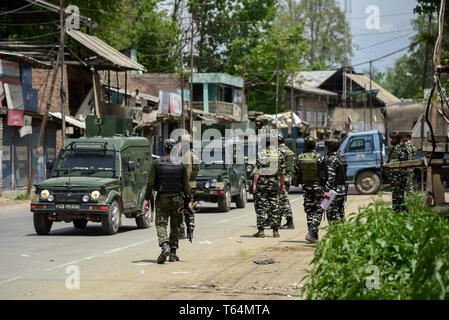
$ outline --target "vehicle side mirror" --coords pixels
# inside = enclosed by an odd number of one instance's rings
[[[52,170],[53,168],[53,160],[48,160],[46,163],[46,169],[48,170]]]
[[[134,161],[128,161],[128,171],[130,172],[135,171],[136,167],[135,169],[135,165]]]

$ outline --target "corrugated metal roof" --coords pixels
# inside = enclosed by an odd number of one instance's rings
[[[296,85],[295,83],[294,88],[307,93],[319,95],[328,96],[338,96],[338,94],[333,92],[318,88],[302,84],[303,85]]]
[[[46,69],[50,69],[53,67],[50,63],[37,60],[31,57],[15,52],[0,51],[0,56],[7,56],[9,61],[10,60],[15,61],[20,63],[27,64],[31,65],[33,67]]]
[[[139,90],[139,97],[142,99],[151,101],[157,103],[159,102],[159,97],[154,96],[149,94],[143,93],[142,94]],[[125,91],[124,89],[117,89],[116,87],[112,87],[111,85],[110,90],[112,91],[119,92],[123,94],[125,94]],[[132,97],[134,97],[136,96],[136,92],[134,91],[128,90],[126,93],[128,95]],[[106,89],[108,89],[108,86],[102,80],[102,86]]]
[[[383,88],[375,82],[371,80],[371,89],[374,90],[379,90],[379,93],[378,93],[376,98],[382,102],[387,105],[388,104],[399,103],[402,101],[401,100],[388,91]],[[370,81],[369,77],[366,76],[361,74],[347,74],[347,76],[363,88],[367,90],[370,88]]]
[[[139,70],[143,71],[146,69],[142,65],[132,60],[128,57],[107,44],[98,38],[92,35],[88,35],[80,31],[75,30],[67,31],[66,32],[69,36],[100,56],[106,59],[115,65],[122,69],[131,70]]]
[[[308,86],[317,88],[318,87],[329,78],[339,70],[325,70],[323,71],[302,71],[297,73],[295,77],[294,82],[296,84],[303,84]]]
[[[85,123],[86,122],[79,121],[71,117],[66,115],[65,118],[66,122],[67,122],[77,127],[84,129],[86,128]],[[59,112],[49,112],[50,115],[57,118],[62,120],[62,114]]]

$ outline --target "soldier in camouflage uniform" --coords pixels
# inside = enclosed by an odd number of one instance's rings
[[[184,198],[190,199],[191,193],[187,166],[183,164],[180,157],[170,155],[170,151],[175,146],[176,141],[168,138],[164,143],[164,156],[154,161],[153,161],[148,180],[147,188],[145,196],[145,206],[148,207],[148,200],[153,190],[157,190],[156,205],[156,225],[159,245],[162,250],[157,260],[158,265],[164,263],[168,255],[170,262],[178,261],[179,257],[176,254],[180,232],[180,227],[182,220],[182,215],[180,212],[184,205]],[[170,218],[170,235],[167,234],[167,225]]]
[[[267,139],[267,148],[259,153],[257,158],[253,181],[253,194],[255,198],[255,204],[257,219],[257,224],[258,232],[253,235],[255,237],[264,237],[264,223],[267,216],[271,213],[272,221],[271,227],[273,230],[273,237],[279,237],[280,220],[281,220],[279,208],[279,194],[284,192],[285,187],[284,184],[285,177],[286,161],[282,153],[280,153],[276,147],[270,145],[270,140]],[[275,139],[271,136],[273,141]]]
[[[196,188],[196,179],[198,172],[200,168],[200,161],[193,148],[193,143],[189,135],[184,135],[180,137],[182,151],[186,147],[188,142],[188,150],[183,155],[188,158],[183,158],[183,162],[187,167],[189,178],[189,182],[191,190],[192,189]],[[180,239],[186,239],[186,234],[184,224],[185,218],[181,219],[180,234]],[[193,229],[194,225],[194,217],[190,217],[190,223]]]
[[[337,193],[329,207],[326,211],[326,215],[329,223],[343,220],[344,216],[344,209],[348,190],[348,186],[346,183],[346,178],[347,162],[338,151],[340,144],[340,140],[325,140],[325,148],[328,158],[326,165],[327,170],[325,175],[324,194],[324,198],[330,198],[328,194],[330,190],[334,190]]]
[[[279,195],[279,205],[281,220],[283,216],[286,220],[286,223],[280,229],[294,229],[294,226],[291,206],[288,198],[288,194],[291,184],[295,154],[285,145],[283,135],[280,131],[278,134],[278,147],[279,151],[282,155],[286,161],[285,178],[284,184],[285,188],[284,192]]]
[[[411,137],[410,133],[404,133],[402,137],[402,140],[405,144],[409,158],[408,160],[415,160],[416,152],[417,150],[415,146],[410,141]],[[416,180],[415,175],[413,168],[407,168],[406,171],[407,175],[406,180],[406,185],[405,192],[408,194],[414,192],[415,192],[415,184]]]
[[[404,194],[406,186],[407,173],[405,168],[396,168],[392,169],[389,169],[389,175],[390,185],[392,189],[392,206],[395,212],[399,212],[404,210],[405,208],[402,206],[404,202]],[[398,132],[392,132],[390,135],[392,149],[390,154],[388,163],[391,163],[410,160],[409,159],[410,156],[408,152],[404,142],[401,141],[401,134]]]
[[[294,185],[302,184],[302,189],[304,201],[304,209],[306,213],[308,231],[305,240],[315,243],[319,241],[318,231],[322,218],[323,210],[320,206],[323,195],[323,188],[325,164],[324,158],[319,153],[315,151],[316,143],[313,137],[308,136],[304,141],[304,153],[299,155],[296,160],[294,168],[294,177],[293,181]]]

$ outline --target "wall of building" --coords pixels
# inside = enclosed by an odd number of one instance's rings
[[[39,110],[40,114],[44,113],[49,95],[50,91],[53,74],[53,70],[52,69],[49,75],[48,70],[49,69],[42,69],[32,68],[32,87],[38,89],[38,102],[40,107]],[[61,81],[61,73],[59,67],[50,104],[50,112],[61,112],[61,99],[60,95]],[[70,101],[68,93],[68,87],[67,66],[65,66],[65,86],[64,84],[66,95],[66,114],[69,115],[69,105]],[[48,81],[47,80],[48,74],[49,76]]]

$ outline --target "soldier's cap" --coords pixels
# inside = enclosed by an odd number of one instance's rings
[[[169,151],[176,145],[176,141],[173,139],[166,139],[164,142],[164,148]]]
[[[402,136],[402,134],[400,132],[396,131],[392,131],[389,136],[391,137],[389,138],[401,138]]]
[[[340,141],[335,139],[330,139],[325,141],[325,145],[329,150],[334,152],[338,150],[340,146]]]

